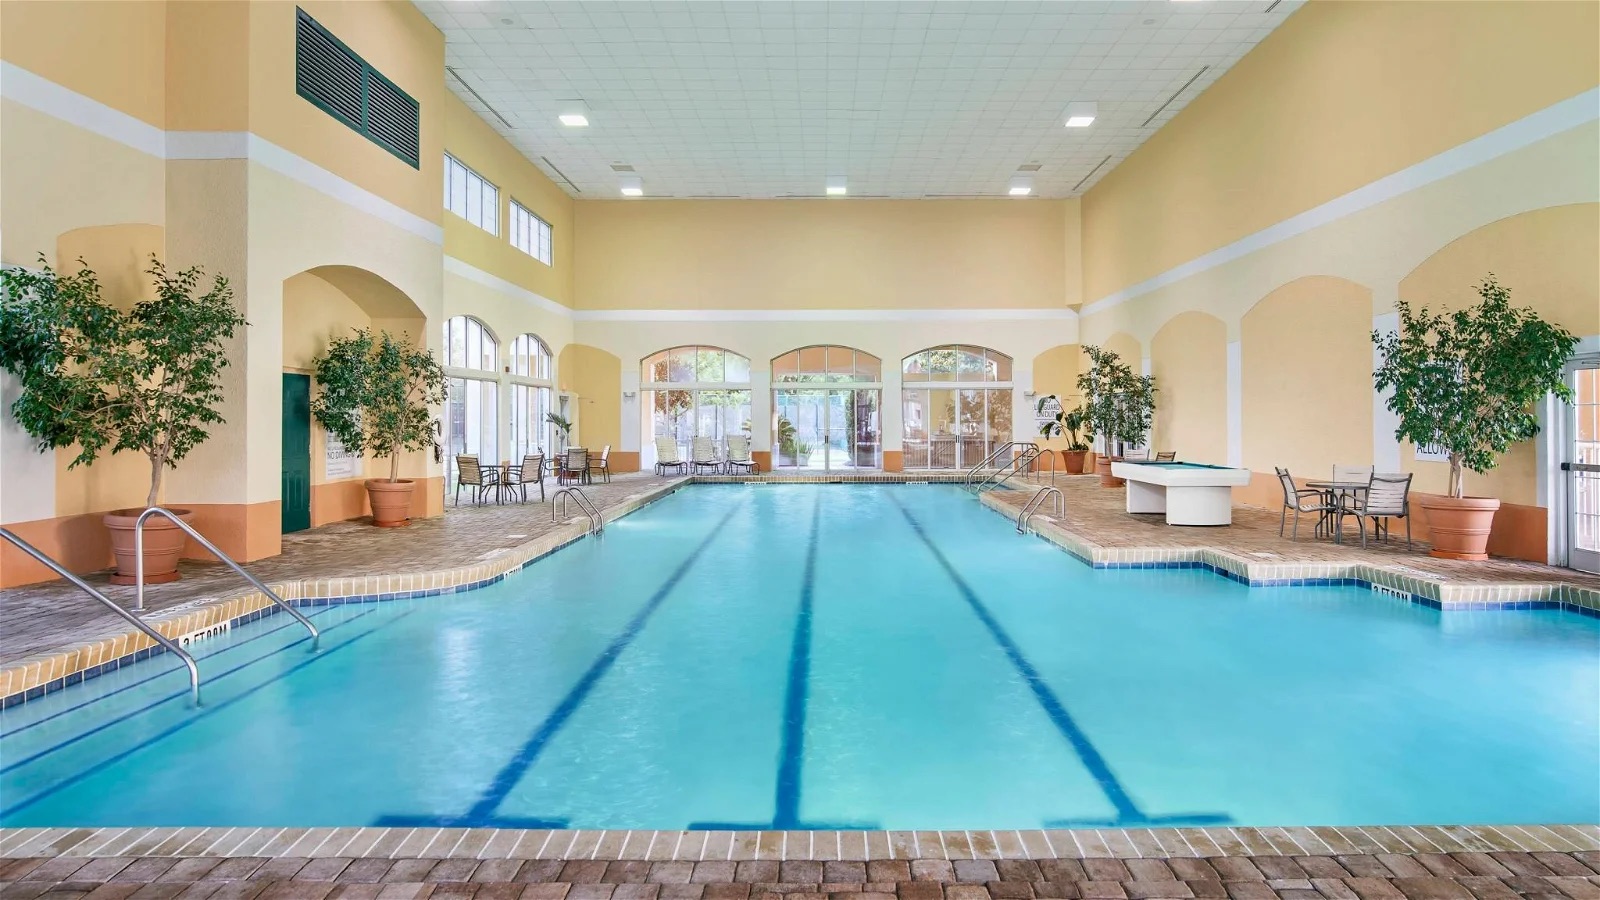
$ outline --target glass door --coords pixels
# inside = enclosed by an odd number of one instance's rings
[[[1568,566],[1584,571],[1600,573],[1600,360],[1588,359],[1572,365],[1570,383],[1575,392],[1563,461],[1569,486],[1568,503]]]
[[[881,467],[881,424],[879,410],[881,392],[877,389],[787,388],[774,390],[774,425],[775,447],[774,466],[778,468],[837,470],[851,469],[875,469]]]

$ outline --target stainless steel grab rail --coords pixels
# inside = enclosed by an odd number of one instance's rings
[[[968,469],[963,484],[964,489],[970,489],[972,480],[980,470],[994,462],[1002,456],[1011,452],[1014,447],[1031,447],[1037,449],[1038,445],[1031,441],[1011,441],[997,449],[977,464]]]
[[[136,598],[136,609],[142,610],[145,586],[144,575],[144,558],[142,553],[143,531],[146,522],[150,517],[158,515],[170,521],[264,594],[268,599],[289,613],[307,629],[313,639],[312,650],[316,651],[320,641],[319,631],[309,619],[287,603],[261,581],[238,564],[197,531],[167,510],[159,507],[150,507],[142,512],[136,520],[134,532],[136,566],[135,570]]]
[[[191,687],[191,696],[196,706],[200,705],[199,674],[196,662],[190,654],[137,616],[121,607],[74,574],[66,570],[54,560],[9,530],[0,527],[0,536],[55,573],[84,592],[148,636],[168,652],[178,657],[188,670]]]
[[[1046,486],[1039,489],[1023,508],[1018,518],[1016,530],[1020,534],[1026,534],[1027,521],[1035,514],[1045,498],[1053,496],[1055,501],[1055,514],[1058,518],[1064,515],[1064,496],[1058,488],[1051,486]]]
[[[589,533],[601,533],[604,529],[604,521],[599,511],[581,490],[575,487],[570,487],[561,490],[551,497],[552,523],[566,519],[566,501],[570,496],[590,520]],[[560,515],[558,520],[557,507],[558,499],[559,503]]]
[[[977,484],[973,492],[980,495],[984,489],[1002,485],[1017,474],[1026,470],[1045,452],[1036,445],[1031,444],[1023,448],[1021,453],[1014,457],[1007,467],[998,468],[981,482]]]

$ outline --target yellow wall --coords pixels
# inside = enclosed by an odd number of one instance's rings
[[[1227,463],[1227,419],[1226,398],[1227,338],[1226,325],[1219,319],[1206,313],[1190,312],[1172,318],[1155,333],[1150,346],[1151,371],[1158,393],[1150,445],[1159,451],[1175,451],[1182,460],[1218,464]]]
[[[603,446],[610,445],[614,451],[621,446],[621,359],[604,350],[581,344],[570,344],[560,352],[558,364],[561,374],[560,389],[573,395],[577,415],[569,415],[575,422],[573,445],[585,447],[598,454]]]
[[[1083,200],[1085,295],[1091,302],[1594,86],[1600,73],[1600,4],[1589,2],[1442,2],[1313,2],[1305,5],[1086,194]]]
[[[165,59],[167,3],[156,0],[94,0],[90,2],[23,2],[7,0],[0,4],[0,58],[160,128],[165,123],[166,93]]]
[[[1033,360],[1033,389],[1036,394],[1035,401],[1048,395],[1056,395],[1066,410],[1071,410],[1081,403],[1081,397],[1076,386],[1076,381],[1083,357],[1079,344],[1063,344],[1049,349],[1035,356]],[[1016,439],[1033,439],[1052,449],[1067,449],[1071,439],[1064,437],[1045,439],[1034,433],[1026,433],[1027,429],[1017,428]]]
[[[741,201],[582,201],[574,205],[578,236],[574,280],[576,304],[581,309],[789,309],[1058,308],[1065,305],[1067,202],[1034,200],[958,201],[823,200]]]

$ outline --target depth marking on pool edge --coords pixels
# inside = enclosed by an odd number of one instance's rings
[[[1046,828],[1143,825],[1224,824],[1233,821],[1229,815],[1203,813],[1151,816],[1139,809],[1099,751],[1066,709],[1064,704],[978,596],[934,542],[916,518],[891,492],[889,498],[955,585],[961,595],[1026,682],[1047,715],[1079,757],[1117,812],[1116,819],[1106,821],[1084,820],[1049,820],[1044,823]]]
[[[496,816],[496,810],[586,699],[588,695],[642,630],[653,614],[744,504],[734,505],[646,602],[518,751],[500,771],[475,804],[461,816],[419,815],[384,815],[375,820],[372,827],[490,827],[536,829],[566,828],[566,819]]]

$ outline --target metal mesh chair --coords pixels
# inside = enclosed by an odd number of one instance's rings
[[[521,499],[525,502],[527,498],[526,486],[531,483],[537,484],[541,501],[545,500],[544,475],[545,456],[542,452],[537,454],[524,455],[521,467],[517,471],[517,481],[521,495]]]
[[[655,469],[658,475],[665,475],[668,469],[676,469],[680,474],[687,471],[687,463],[681,458],[676,440],[670,436],[657,436],[655,440],[657,455]]]
[[[1291,533],[1291,540],[1297,540],[1298,522],[1302,513],[1316,513],[1318,517],[1318,526],[1330,514],[1336,512],[1337,508],[1326,493],[1317,489],[1297,487],[1287,469],[1275,467],[1275,471],[1283,490],[1283,506],[1280,512],[1280,538],[1283,534],[1287,521],[1287,513],[1291,510],[1295,511],[1293,531]]]
[[[600,457],[595,460],[591,460],[589,464],[589,470],[591,478],[596,473],[600,474],[605,482],[609,483],[610,478],[609,461],[609,455],[610,445],[604,445]]]
[[[1409,474],[1370,474],[1368,489],[1341,506],[1339,514],[1340,523],[1346,514],[1355,516],[1361,532],[1363,548],[1367,546],[1366,518],[1372,519],[1374,536],[1382,536],[1386,544],[1389,538],[1389,519],[1405,519],[1407,550],[1412,550],[1412,541],[1409,514],[1409,489],[1413,476]]]
[[[1149,449],[1126,449],[1123,454],[1122,459],[1129,461],[1148,461],[1150,457]]]
[[[586,448],[568,448],[559,476],[560,482],[564,484],[576,482],[585,483],[589,482],[589,454]]]
[[[472,489],[473,503],[480,503],[486,491],[498,484],[499,470],[495,467],[484,468],[476,455],[456,455],[457,474],[454,499],[455,505],[459,506],[459,491],[464,487]]]
[[[1155,457],[1155,461],[1160,462],[1170,462],[1175,461],[1176,453],[1175,451],[1165,451],[1163,452],[1158,452]]]

